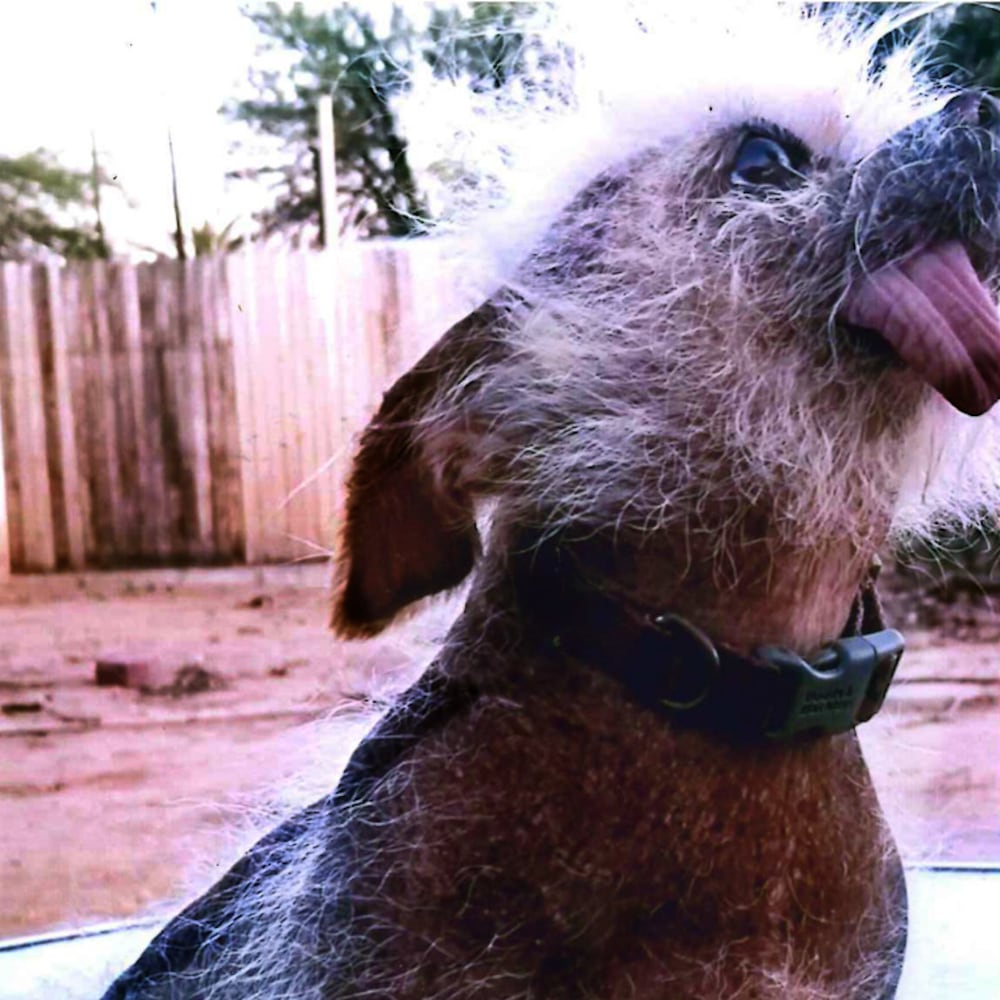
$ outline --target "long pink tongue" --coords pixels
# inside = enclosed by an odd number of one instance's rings
[[[850,289],[841,315],[849,324],[877,330],[902,359],[955,407],[973,416],[983,414],[1000,399],[1000,317],[994,300],[978,278],[963,246],[955,241],[930,250],[925,250],[899,264],[889,265],[865,277]]]

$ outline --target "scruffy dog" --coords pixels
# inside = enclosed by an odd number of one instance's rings
[[[343,636],[374,635],[416,600],[472,579],[468,600],[436,660],[358,748],[335,792],[272,832],[161,933],[106,998],[476,1000],[704,1000],[714,998],[869,1000],[894,996],[905,938],[905,884],[852,727],[877,712],[902,645],[880,622],[867,585],[872,558],[892,534],[1000,498],[996,402],[1000,396],[1000,329],[994,295],[1000,276],[1000,105],[982,94],[919,91],[901,59],[871,70],[872,33],[835,30],[817,17],[781,9],[733,18],[705,44],[660,34],[662,64],[684,69],[665,90],[645,93],[633,118],[606,92],[587,114],[589,142],[550,160],[549,188],[562,203],[505,283],[394,385],[362,438],[349,487],[334,625]],[[477,526],[480,500],[492,505],[484,542]],[[742,79],[719,83],[718,68],[739,63]]]

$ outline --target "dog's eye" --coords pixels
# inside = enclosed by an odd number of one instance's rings
[[[747,138],[742,144],[737,153],[730,177],[730,181],[733,186],[748,188],[766,187],[783,189],[790,187],[804,179],[804,175],[793,165],[792,158],[784,147],[775,140],[758,135]]]

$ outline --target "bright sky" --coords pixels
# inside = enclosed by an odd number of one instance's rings
[[[159,0],[155,14],[147,0],[0,0],[0,154],[15,155],[42,146],[53,150],[66,166],[89,168],[91,129],[95,132],[103,166],[120,181],[132,205],[111,193],[105,195],[105,223],[116,252],[129,252],[129,243],[168,247],[173,224],[166,134],[168,121],[173,132],[185,229],[208,222],[218,230],[236,217],[246,218],[258,202],[246,184],[225,181],[225,171],[241,164],[227,154],[231,143],[247,131],[224,121],[217,110],[225,100],[242,91],[259,37],[253,25],[239,13],[239,0]]]

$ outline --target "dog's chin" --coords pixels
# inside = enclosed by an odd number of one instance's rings
[[[838,342],[842,344],[866,365],[874,365],[879,370],[905,370],[907,366],[887,340],[875,329],[841,321],[836,324],[835,330]]]
[[[970,260],[966,246],[954,240],[920,249],[899,261],[865,273],[849,286],[838,319],[854,327],[875,331],[913,372],[936,390],[955,408],[975,417],[988,411],[1000,398],[1000,322],[995,299]]]
[[[915,389],[920,386],[924,392],[933,386],[910,366],[880,332],[876,329],[841,321],[836,324],[835,333],[838,342],[856,359],[858,366],[867,377],[874,378],[891,374],[898,377],[893,381],[899,386],[898,376],[902,378]],[[961,412],[968,412],[967,408],[941,393],[936,392],[955,409]],[[915,401],[917,397],[910,393],[910,398]],[[989,407],[982,407],[983,413]]]

